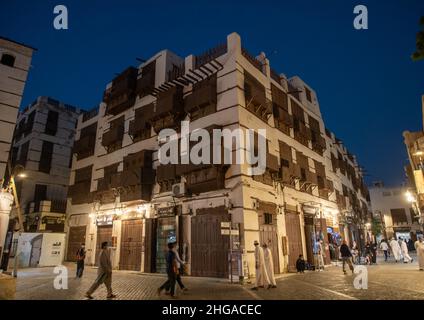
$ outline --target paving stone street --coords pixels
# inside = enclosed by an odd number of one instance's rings
[[[182,300],[263,300],[303,300],[307,299],[318,300],[347,300],[424,299],[424,271],[419,271],[416,261],[409,264],[379,261],[377,265],[368,266],[368,289],[357,290],[353,285],[354,277],[350,272],[344,276],[340,262],[338,266],[327,267],[325,271],[311,271],[304,274],[287,274],[279,275],[276,289],[254,291],[250,290],[253,284],[231,284],[224,279],[184,277],[183,281],[189,290],[185,292],[177,291],[177,299]],[[53,286],[54,277],[53,268],[44,268],[22,269],[18,272],[16,299],[63,300],[78,300],[85,299],[84,294],[96,277],[96,268],[86,266],[83,279],[74,279],[75,264],[66,264],[69,271],[68,290],[56,290]],[[166,279],[164,275],[158,274],[146,274],[124,271],[114,271],[112,286],[118,300],[134,300],[171,299],[165,293],[158,297],[157,289]],[[106,299],[106,289],[102,285],[93,295],[95,299]]]

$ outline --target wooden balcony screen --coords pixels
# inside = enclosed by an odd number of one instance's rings
[[[155,87],[156,62],[156,60],[151,62],[143,67],[141,72],[141,76],[137,81],[136,88],[136,92],[139,97],[143,97],[151,93]]]
[[[81,129],[80,138],[74,142],[73,153],[77,153],[77,159],[79,160],[85,158],[94,154],[96,138],[97,128],[97,122]]]
[[[185,97],[184,108],[186,112],[191,112],[197,109],[201,109],[207,106],[212,106],[211,111],[216,110],[217,96],[217,78],[215,74],[211,77],[194,84],[192,93]]]
[[[135,101],[135,94],[137,79],[138,70],[133,67],[129,67],[119,75],[112,81],[112,86],[105,91],[103,100],[106,104],[106,114],[116,115],[127,109],[133,105]]]
[[[124,133],[124,126],[125,116],[122,116],[110,122],[110,129],[103,134],[102,139],[102,144],[108,151],[109,152],[113,151],[121,147]]]
[[[145,167],[150,168],[152,167],[152,158],[153,150],[143,150],[136,153],[129,154],[123,158],[124,166],[124,170],[130,169],[133,168]]]
[[[151,126],[148,121],[152,116],[154,109],[153,103],[148,105],[144,106],[135,110],[135,115],[134,119],[130,121],[129,126],[129,130],[128,132],[135,142],[143,139],[151,138]]]
[[[266,120],[268,115],[272,113],[272,107],[271,102],[268,102],[266,98],[265,87],[254,77],[248,73],[249,72],[244,71],[244,87],[246,107],[248,110],[255,114],[262,119]]]
[[[190,192],[196,194],[211,191],[225,188],[225,175],[226,167],[220,166],[209,165],[209,166],[200,170],[193,171],[186,175],[187,187]]]
[[[285,110],[288,111],[288,97],[286,93],[278,88],[278,87],[272,84],[271,83],[271,88],[272,102]]]
[[[156,108],[156,112],[152,115],[155,117],[160,117],[169,114],[178,114],[183,112],[184,105],[183,100],[183,88],[180,86],[174,86],[163,92],[158,93]]]
[[[294,99],[290,99],[291,109],[293,117],[300,121],[300,122],[305,123],[305,114],[303,109]]]
[[[279,141],[279,146],[280,158],[284,159],[290,162],[291,164],[292,160],[292,150],[290,146],[282,141]]]

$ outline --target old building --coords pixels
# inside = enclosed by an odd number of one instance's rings
[[[103,100],[98,109],[79,117],[68,197],[68,259],[73,261],[78,243],[85,242],[88,249],[87,261],[94,264],[101,241],[108,241],[112,246],[114,267],[126,270],[141,270],[147,272],[164,272],[166,243],[170,239],[176,239],[183,259],[187,260],[190,274],[198,276],[229,277],[231,267],[228,258],[232,254],[232,274],[250,276],[254,273],[254,239],[268,244],[273,252],[275,272],[279,273],[292,270],[298,255],[302,253],[311,260],[314,241],[321,239],[326,247],[326,262],[330,264],[332,241],[339,241],[341,237],[360,242],[366,235],[363,225],[368,221],[367,193],[357,161],[324,125],[315,91],[298,77],[288,79],[272,70],[264,53],[254,58],[243,48],[238,34],[232,32],[224,43],[200,55],[181,58],[167,50],[161,51],[137,68],[129,67],[107,85]],[[190,120],[190,133],[202,128],[211,133],[215,129],[242,129],[266,129],[266,170],[264,174],[251,176],[248,171],[253,166],[236,162],[216,164],[162,164],[158,162],[159,132],[166,127],[177,131],[179,139],[183,140],[181,120]],[[235,155],[245,149],[233,141],[231,153]],[[195,147],[190,143],[188,149],[181,148],[181,153],[190,153]]]
[[[11,150],[11,159],[12,167],[19,165],[25,168],[25,178],[16,177],[16,186],[20,203],[24,216],[25,231],[50,231],[63,232],[66,209],[66,198],[70,173],[71,160],[77,120],[81,112],[79,108],[63,103],[48,97],[39,97],[33,103],[22,110],[19,115]]]
[[[3,181],[5,174],[14,130],[21,101],[29,70],[31,66],[32,55],[35,49],[29,46],[6,38],[0,37],[0,185],[3,185]],[[9,210],[5,211],[1,210],[0,215],[0,253],[2,250],[9,224]]]
[[[19,109],[28,73],[31,65],[32,55],[35,49],[23,44],[1,37],[0,38],[0,134],[1,138],[0,145],[0,179],[3,179],[5,172],[11,143]]]
[[[419,216],[419,222],[421,226],[421,230],[423,230],[424,222],[424,132],[422,128],[421,130],[412,132],[406,131],[403,133],[404,141],[408,153],[409,163],[406,167],[406,171],[410,188],[408,191],[408,199],[414,209],[417,216]],[[424,94],[422,100],[423,127],[424,129]]]
[[[408,189],[406,186],[392,187],[386,187],[381,183],[376,183],[369,189],[373,215],[382,222],[383,232],[382,236],[386,239],[390,239],[393,237],[411,238],[414,242],[417,238],[417,234],[421,233],[421,229],[418,221],[418,217],[411,204],[406,196]]]

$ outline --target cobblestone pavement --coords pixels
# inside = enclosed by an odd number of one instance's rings
[[[307,299],[319,300],[360,299],[376,300],[385,299],[424,299],[424,271],[419,272],[416,262],[407,264],[381,261],[376,265],[368,266],[368,289],[364,290],[355,289],[353,285],[354,275],[350,274],[344,275],[340,264],[337,266],[327,267],[325,271],[319,272],[307,272],[303,274],[285,274],[278,277],[276,289],[254,291],[250,290],[252,284],[230,284],[227,280],[207,278],[184,277],[183,281],[189,289],[186,293],[178,291],[178,299],[183,300],[197,299],[202,300],[210,299],[241,300],[264,299],[298,300]],[[45,268],[23,269],[18,272],[17,289],[16,299],[68,300],[79,299],[85,299],[84,294],[96,277],[97,269],[90,267],[86,267],[83,279],[74,279],[75,264],[67,264],[69,271],[68,290],[54,290],[53,285],[54,274],[52,268]],[[124,271],[113,271],[113,288],[118,300],[132,300],[171,299],[165,295],[157,296],[156,290],[166,279],[164,275],[154,274],[146,274]],[[95,299],[106,299],[106,291],[103,285],[93,295]]]

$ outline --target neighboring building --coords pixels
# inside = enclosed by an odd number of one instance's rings
[[[409,190],[410,194],[409,199],[411,201],[416,214],[420,216],[421,231],[423,230],[424,222],[424,130],[414,132],[406,131],[403,133],[404,141],[407,149],[409,160],[409,165],[405,167],[411,189]],[[423,127],[424,129],[424,94],[422,100]]]
[[[47,97],[40,97],[21,112],[18,117],[18,124],[15,131],[11,151],[11,160],[12,166],[20,165],[24,167],[25,178],[15,178],[20,205],[23,210],[25,231],[48,231],[63,232],[66,209],[66,198],[70,173],[71,160],[77,120],[82,111],[78,108]]]
[[[31,65],[32,55],[35,49],[23,44],[1,37],[0,38],[0,138],[0,180],[4,178],[6,168],[9,155],[10,147],[21,101],[29,69]]]
[[[26,45],[4,38],[0,36],[0,185],[2,186],[6,171],[10,148],[19,108],[21,103],[23,93],[27,78],[28,72],[31,66],[32,54],[35,49]],[[9,212],[1,210],[0,213],[0,252],[1,254],[9,225]]]
[[[268,243],[274,255],[274,268],[277,273],[293,270],[298,254],[303,253],[311,262],[314,238],[318,235],[325,243],[326,262],[330,263],[330,241],[340,241],[340,236],[361,244],[368,235],[364,225],[369,221],[367,202],[368,193],[356,160],[333,134],[325,128],[315,91],[296,76],[288,80],[274,72],[264,54],[255,59],[242,47],[239,35],[234,33],[227,36],[227,42],[199,56],[190,55],[184,59],[167,50],[161,51],[137,68],[130,67],[108,84],[98,111],[80,116],[78,122],[69,192],[67,227],[69,231],[67,258],[73,261],[78,244],[85,242],[88,249],[87,262],[94,263],[102,241],[111,243],[114,268],[150,272],[165,272],[164,253],[168,239],[177,239],[183,260],[187,261],[191,276],[229,277],[230,220],[232,228],[233,274],[246,276],[254,273],[254,240]],[[247,164],[215,165],[163,165],[158,162],[158,133],[164,128],[180,129],[180,120],[190,119],[190,132],[200,128],[211,129],[267,129],[267,170],[262,176],[249,176]],[[233,154],[239,151],[234,143]]]
[[[415,242],[418,235],[421,231],[416,214],[407,199],[405,195],[408,189],[409,188],[403,186],[399,187],[384,187],[382,183],[376,183],[369,190],[370,194],[372,210],[374,217],[382,222],[383,232],[382,236],[386,239],[390,239],[393,237],[411,238]]]

